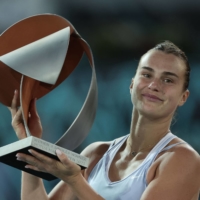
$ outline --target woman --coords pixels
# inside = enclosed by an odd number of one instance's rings
[[[189,95],[188,89],[190,69],[186,56],[179,48],[167,40],[166,42],[159,44],[141,57],[136,74],[131,83],[130,88],[131,99],[133,104],[132,120],[130,130],[130,134],[117,139],[112,142],[97,142],[88,146],[81,154],[90,158],[90,162],[89,167],[85,170],[81,171],[79,166],[70,161],[63,153],[58,150],[56,151],[57,155],[61,162],[53,160],[32,150],[29,152],[34,156],[30,156],[19,153],[16,155],[18,160],[27,162],[26,167],[32,169],[50,173],[62,180],[52,191],[48,196],[43,185],[42,180],[24,172],[22,176],[22,199],[29,199],[46,200],[44,199],[59,200],[73,199],[94,200],[102,199],[115,200],[129,199],[138,200],[194,200],[198,199],[199,188],[200,184],[200,161],[199,156],[195,150],[185,142],[170,132],[170,125],[174,114],[177,108],[185,103]],[[21,109],[17,110],[16,103],[18,97],[18,93],[16,90],[11,107],[12,123],[19,139],[26,137],[24,127],[21,121]],[[42,130],[39,118],[37,114],[35,104],[36,100],[33,100],[30,107],[30,112],[29,127],[34,136],[41,137]]]

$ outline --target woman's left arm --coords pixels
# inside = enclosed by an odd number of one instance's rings
[[[193,150],[189,148],[183,147],[178,147],[174,152],[170,152],[160,163],[156,170],[155,175],[153,179],[148,185],[145,191],[142,196],[141,200],[161,200],[159,199],[166,200],[193,200],[196,195],[197,197],[199,192],[200,186],[200,158],[198,154]]]
[[[16,154],[18,159],[27,163],[26,167],[37,171],[40,171],[49,173],[57,177],[62,180],[69,186],[73,193],[78,199],[83,200],[103,200],[103,198],[94,191],[87,182],[83,176],[81,172],[81,168],[76,164],[69,160],[65,154],[59,150],[56,151],[58,157],[60,161],[60,162],[43,155],[31,149],[29,151],[33,156],[28,155],[20,153]]]

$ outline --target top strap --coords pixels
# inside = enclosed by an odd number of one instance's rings
[[[171,148],[180,144],[183,144],[187,142],[179,142],[168,146],[164,148],[161,152],[164,151],[171,149]]]
[[[151,163],[153,162],[156,157],[163,149],[167,144],[175,138],[178,137],[174,135],[170,132],[166,134],[154,147],[149,153],[145,159],[143,163],[145,163],[151,161]]]
[[[160,150],[161,152],[163,148],[170,142],[175,138],[178,137],[174,135],[170,132],[168,132],[155,146],[152,150],[152,152],[158,152],[159,154]]]

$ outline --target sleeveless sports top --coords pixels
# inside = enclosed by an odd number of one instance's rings
[[[146,178],[147,172],[149,168],[156,158],[158,154],[162,151],[167,150],[171,148],[176,145],[185,142],[180,142],[169,146],[164,148],[170,141],[176,137],[170,132],[165,136],[163,137],[149,153],[147,156],[139,166],[138,168],[133,171],[133,172],[123,179],[115,182],[111,182],[109,178],[108,173],[111,163],[116,153],[128,137],[128,135],[124,136],[119,142],[115,144],[111,144],[108,150],[95,166],[91,172],[88,178],[88,182],[91,187],[102,197],[107,200],[127,200],[131,199],[136,200],[140,200],[143,193],[147,186]]]

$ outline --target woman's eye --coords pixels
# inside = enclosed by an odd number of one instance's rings
[[[144,77],[149,78],[152,76],[149,74],[143,74]]]
[[[167,83],[171,83],[174,82],[170,79],[164,79],[164,82]]]

